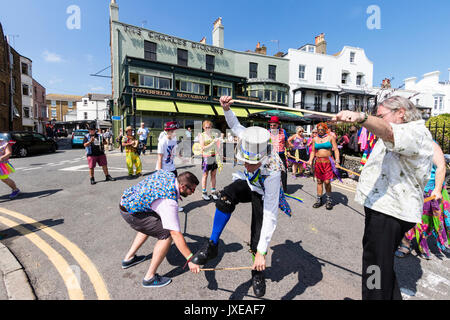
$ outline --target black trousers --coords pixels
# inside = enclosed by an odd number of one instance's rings
[[[281,171],[281,181],[284,193],[285,192],[287,192],[287,162],[286,157],[284,152],[280,153],[278,153],[280,158],[282,161],[283,166],[285,170],[283,171]]]
[[[235,209],[236,205],[240,203],[252,203],[251,235],[250,244],[250,248],[253,253],[256,253],[261,231],[263,219],[263,203],[262,196],[256,192],[253,192],[248,185],[246,180],[236,180],[221,191],[219,199],[216,203],[216,208],[225,213],[232,213]]]
[[[400,244],[405,233],[415,226],[415,224],[401,220],[365,207],[365,226],[363,240],[362,275],[362,300],[402,300],[400,289],[398,285],[394,269],[394,262],[395,252]]]

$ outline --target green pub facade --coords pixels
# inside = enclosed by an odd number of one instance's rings
[[[208,119],[214,122],[214,127],[224,132],[227,127],[219,101],[220,96],[229,95],[236,99],[268,103],[288,107],[289,91],[289,60],[281,57],[267,56],[263,53],[233,51],[223,47],[223,27],[221,17],[215,21],[212,37],[214,45],[207,45],[204,41],[196,42],[133,26],[118,21],[118,5],[112,0],[110,6],[110,36],[112,75],[113,116],[122,116],[122,120],[113,122],[114,133],[117,135],[119,128],[124,128],[129,125],[139,127],[142,121],[150,129],[154,144],[166,121],[177,120],[181,127],[194,127],[194,122]],[[245,125],[266,125],[265,120],[250,120],[248,115],[265,109],[243,104],[235,104],[232,109]]]

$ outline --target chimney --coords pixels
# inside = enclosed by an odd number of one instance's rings
[[[224,28],[222,24],[222,18],[220,17],[214,22],[213,26],[214,25],[212,34],[213,42],[213,46],[224,48]]]
[[[200,43],[205,44],[206,44],[206,37],[203,37],[200,41]]]
[[[325,38],[324,33],[321,33],[321,34],[315,37],[316,53],[325,54],[326,54],[327,44],[327,43],[325,40]]]
[[[284,52],[280,52],[282,51],[278,52],[273,56],[278,57],[283,57],[284,56]]]
[[[260,46],[260,42],[258,42],[256,47],[255,52],[256,53],[264,55],[268,54],[267,53],[267,49],[265,45]]]
[[[119,21],[119,8],[116,2],[116,0],[111,0],[110,5],[110,17],[111,21]]]

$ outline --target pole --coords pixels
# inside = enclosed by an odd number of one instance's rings
[[[136,96],[134,91],[132,94],[132,104],[133,120],[133,131],[136,131]],[[135,133],[136,135],[136,132]]]

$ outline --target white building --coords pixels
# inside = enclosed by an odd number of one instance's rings
[[[333,55],[326,54],[326,43],[323,33],[315,38],[315,44],[307,44],[298,49],[290,49],[284,57],[290,59],[289,74],[290,96],[289,107],[335,113],[345,109],[354,110],[366,110],[374,97],[372,92],[373,78],[373,64],[367,57],[363,49],[355,47],[346,46],[339,52]]]
[[[20,56],[21,74],[21,80],[22,88],[21,86],[22,94],[22,125],[24,126],[24,130],[29,131],[33,131],[35,128],[35,124],[33,112],[34,107],[33,98],[33,90],[32,67],[32,61],[24,56]]]
[[[431,108],[431,116],[435,116],[446,113],[450,113],[450,81],[446,81],[444,82],[439,80],[440,76],[440,71],[435,71],[423,75],[421,80],[417,81],[417,77],[413,77],[405,79],[404,82],[406,90],[412,90],[418,93],[412,101],[417,105],[425,106]]]
[[[108,102],[111,98],[111,95],[101,94],[88,94],[83,97],[81,102],[77,102],[77,115],[76,120],[92,120],[111,121],[110,112]]]

